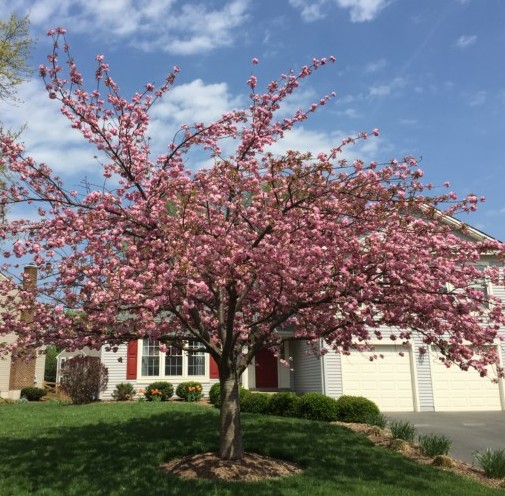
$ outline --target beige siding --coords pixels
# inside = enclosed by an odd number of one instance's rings
[[[44,354],[39,354],[36,359],[35,370],[35,378],[36,382],[35,383],[36,387],[43,387],[44,381],[45,363],[46,359],[46,355]]]
[[[9,391],[10,371],[11,363],[10,354],[0,359],[0,395],[7,396],[7,392]],[[8,335],[0,337],[0,340],[5,343],[9,344],[14,342],[16,338],[14,334],[8,334]]]

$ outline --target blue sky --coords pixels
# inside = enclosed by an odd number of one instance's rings
[[[309,78],[285,110],[309,107],[312,102],[335,90],[337,98],[291,133],[273,151],[294,148],[318,152],[332,147],[348,134],[380,128],[381,137],[369,140],[348,153],[366,160],[384,161],[409,154],[420,158],[426,181],[441,185],[447,179],[458,194],[475,193],[487,197],[476,214],[461,219],[499,239],[505,240],[505,64],[505,0],[268,0],[0,0],[2,16],[12,11],[30,15],[32,35],[38,41],[32,57],[33,68],[45,62],[51,47],[45,31],[56,26],[66,27],[73,55],[85,76],[94,74],[96,54],[104,54],[114,78],[127,97],[149,82],[160,83],[175,64],[182,68],[175,88],[153,111],[152,140],[161,151],[183,122],[210,121],[226,110],[248,105],[246,81],[252,70],[251,59],[258,56],[260,64],[254,67],[261,87],[288,70],[310,62],[313,57],[335,55],[338,62]],[[92,177],[99,171],[94,151],[84,144],[77,132],[70,129],[54,101],[48,99],[35,72],[33,79],[18,89],[21,102],[16,105],[0,102],[0,119],[10,128],[28,125],[22,136],[29,153],[57,170],[71,186],[84,176]],[[11,215],[32,215],[28,210]]]

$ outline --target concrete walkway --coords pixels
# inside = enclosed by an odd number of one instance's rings
[[[473,464],[473,452],[486,450],[487,448],[498,449],[505,449],[505,411],[499,412],[396,412],[384,413],[388,419],[405,420],[415,424],[417,434],[426,434],[433,433],[446,435],[453,442],[449,455],[455,458]]]

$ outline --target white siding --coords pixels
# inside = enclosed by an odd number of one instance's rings
[[[302,394],[308,392],[323,392],[322,377],[322,367],[321,360],[317,357],[310,353],[307,355],[308,348],[305,342],[297,341],[292,343],[291,344],[291,353],[294,360],[293,364],[294,368],[294,389],[296,393]]]
[[[112,399],[112,393],[118,383],[125,382],[133,383],[136,387],[135,381],[130,380],[126,380],[127,345],[120,345],[117,352],[110,351],[106,351],[104,346],[101,351],[101,360],[103,364],[108,370],[108,382],[107,389],[101,393],[100,398],[106,400]]]
[[[124,382],[128,382],[132,384],[137,391],[144,389],[150,384],[154,382],[163,381],[170,382],[174,387],[174,398],[175,396],[175,390],[180,382],[185,382],[194,380],[201,383],[204,397],[208,397],[210,387],[219,380],[208,378],[209,365],[207,360],[206,366],[207,376],[203,380],[199,377],[183,377],[179,378],[169,377],[142,377],[138,375],[138,379],[126,379],[127,352],[127,345],[120,345],[117,352],[109,351],[105,351],[105,347],[102,348],[101,355],[101,361],[108,369],[108,375],[109,377],[107,389],[99,396],[103,400],[112,400],[112,394],[117,384]],[[140,363],[141,357],[141,349],[139,346],[138,363]],[[140,370],[140,364],[137,368],[137,374]]]
[[[415,359],[415,363],[419,401],[419,411],[434,411],[434,404],[432,380],[429,352],[421,354],[418,349],[423,345],[421,335],[414,335],[413,340],[413,351]]]
[[[324,383],[323,392],[328,396],[336,398],[340,397],[343,393],[342,382],[342,355],[330,349],[329,349],[328,353],[322,357],[323,365]]]

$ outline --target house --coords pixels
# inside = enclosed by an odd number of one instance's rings
[[[21,359],[14,361],[10,354],[4,357],[0,358],[0,397],[14,399],[19,399],[22,388],[34,386],[43,388],[45,361],[45,354],[37,354],[30,360]],[[24,272],[24,283],[26,288],[36,285],[37,275],[37,268],[33,266],[26,266]],[[3,342],[8,344],[12,343],[17,339],[14,333],[0,337]],[[31,316],[21,314],[19,319],[29,319]],[[4,277],[0,273],[0,277]]]
[[[456,411],[505,410],[505,393],[504,382],[501,378],[496,385],[486,378],[481,378],[473,369],[465,372],[454,366],[447,369],[437,358],[435,350],[428,350],[427,354],[418,351],[422,344],[421,336],[414,335],[411,348],[407,350],[398,343],[382,341],[371,342],[376,346],[376,353],[384,355],[384,359],[369,361],[369,354],[354,352],[348,357],[331,351],[319,358],[307,352],[306,344],[301,341],[286,341],[281,355],[292,358],[291,369],[284,366],[274,355],[267,351],[261,351],[241,378],[244,387],[261,391],[293,391],[297,393],[318,392],[337,398],[343,394],[364,396],[376,402],[383,411]],[[189,351],[182,351],[172,348],[166,353],[161,352],[157,342],[146,338],[121,345],[116,353],[103,347],[100,352],[101,361],[109,369],[109,382],[101,397],[109,400],[117,383],[130,381],[138,390],[155,381],[166,380],[176,385],[183,381],[193,380],[201,382],[205,395],[213,383],[218,382],[218,372],[215,362],[195,343],[188,343]],[[493,239],[476,229],[469,228],[461,235],[475,241]],[[505,301],[505,287],[496,286],[486,283],[485,291]],[[498,341],[492,345],[498,350],[502,363],[505,363],[505,342]],[[496,263],[490,255],[479,262],[484,265]],[[460,224],[456,219],[444,219],[457,229]],[[381,330],[386,336],[388,330],[385,326]],[[501,332],[505,338],[505,328]]]
[[[62,367],[67,359],[72,358],[78,356],[87,356],[99,358],[101,357],[101,350],[96,350],[86,347],[82,349],[72,352],[64,350],[57,355],[56,358],[57,367],[56,374],[56,382],[59,383],[61,379],[61,375]]]

